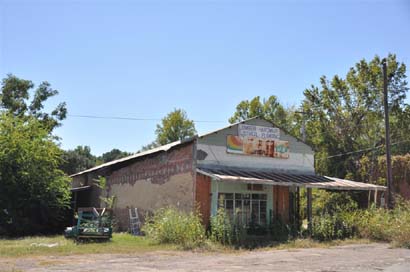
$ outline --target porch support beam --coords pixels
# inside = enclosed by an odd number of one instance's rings
[[[307,188],[307,213],[308,229],[309,235],[312,235],[312,188]]]

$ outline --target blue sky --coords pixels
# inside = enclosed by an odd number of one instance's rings
[[[107,0],[57,1],[0,0],[0,77],[5,77],[8,72],[37,83],[47,79],[61,94],[48,104],[48,109],[60,101],[67,101],[69,114],[115,116],[159,119],[175,108],[185,109],[192,120],[221,121],[213,123],[196,123],[198,132],[202,133],[224,126],[240,101],[259,95],[264,98],[275,94],[285,106],[298,105],[303,98],[303,90],[319,81],[320,76],[344,75],[351,66],[362,58],[370,59],[376,55],[384,56],[391,52],[397,54],[399,60],[410,66],[410,1],[180,1],[111,1]],[[115,148],[132,152],[152,141],[157,121],[129,121],[86,119],[69,117],[55,133],[61,137],[62,147],[66,149],[88,144],[97,155]]]

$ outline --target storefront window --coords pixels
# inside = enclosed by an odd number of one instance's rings
[[[237,223],[240,223],[247,226],[252,225],[256,225],[267,226],[267,194],[257,193],[259,194],[253,194],[229,193],[231,194],[223,193],[219,193],[218,202],[218,208],[223,206],[230,219]]]

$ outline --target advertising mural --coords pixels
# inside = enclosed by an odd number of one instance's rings
[[[289,142],[279,140],[280,130],[277,128],[264,127],[240,124],[238,128],[238,136],[234,135],[227,135],[227,152],[235,154],[251,155],[268,157],[285,159],[289,159]]]

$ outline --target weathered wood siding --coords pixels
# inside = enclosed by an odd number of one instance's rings
[[[209,226],[211,213],[211,178],[207,176],[199,174],[197,174],[196,181],[196,193],[195,197],[197,208],[199,208],[199,212],[201,213],[202,221],[205,226]]]
[[[273,203],[274,219],[279,219],[283,221],[281,222],[288,223],[289,223],[289,187],[281,186],[273,186]]]

